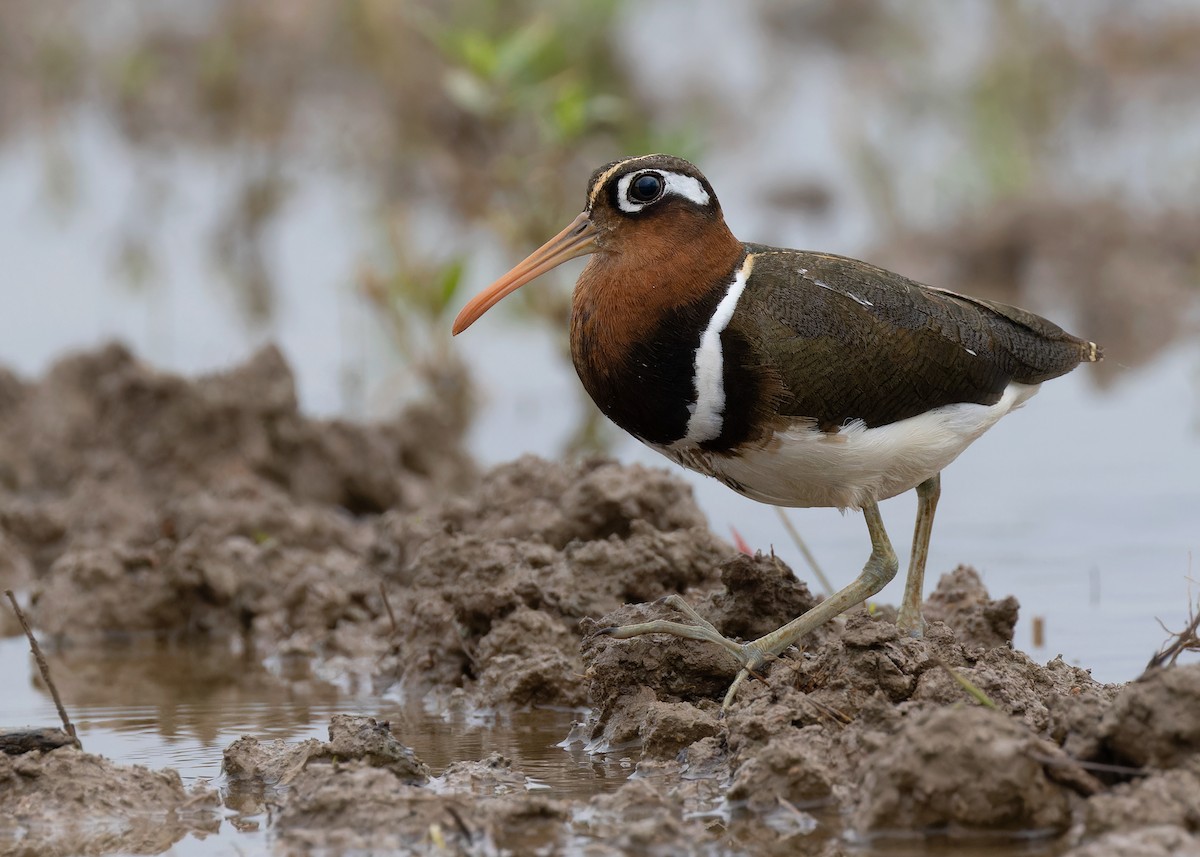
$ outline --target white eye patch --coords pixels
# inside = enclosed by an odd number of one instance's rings
[[[617,181],[617,201],[621,210],[627,213],[637,213],[647,206],[670,194],[676,195],[686,199],[698,206],[708,206],[711,197],[696,178],[686,175],[669,171],[653,170],[662,177],[665,185],[663,192],[657,199],[646,202],[638,202],[629,198],[629,187],[635,179],[645,174],[644,171],[636,171],[623,176]]]

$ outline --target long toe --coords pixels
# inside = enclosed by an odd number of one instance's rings
[[[737,691],[747,678],[762,678],[768,663],[775,658],[775,653],[768,651],[761,641],[743,644],[722,635],[713,625],[702,618],[688,605],[685,609],[673,601],[683,602],[677,595],[662,600],[678,608],[698,623],[691,624],[661,619],[619,626],[610,626],[599,629],[597,633],[619,639],[628,639],[649,634],[662,634],[717,644],[726,651],[741,668],[725,694],[722,704],[722,712],[727,711],[736,696]]]
[[[599,629],[597,633],[613,637],[615,639],[627,639],[648,634],[660,633],[683,638],[714,643],[725,650],[742,666],[746,666],[747,658],[744,645],[728,638],[721,634],[710,624],[706,622],[702,625],[692,625],[668,620],[656,619],[645,622]]]

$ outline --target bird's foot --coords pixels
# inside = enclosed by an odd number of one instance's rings
[[[899,612],[896,623],[897,627],[907,636],[917,639],[922,638],[927,628],[927,623],[924,619],[919,606],[914,610],[909,609],[909,604],[904,604]]]
[[[761,678],[761,669],[774,655],[756,642],[740,643],[725,636],[677,594],[671,594],[659,599],[656,603],[670,606],[684,614],[693,624],[658,619],[640,623],[602,628],[596,632],[620,640],[648,634],[659,633],[690,639],[711,642],[725,650],[741,667],[725,696],[722,705],[722,713],[729,708],[741,684],[749,677]]]
[[[684,638],[712,642],[727,651],[741,667],[722,702],[722,711],[728,710],[738,689],[748,676],[755,675],[768,662],[805,636],[840,614],[875,594],[894,577],[897,570],[897,561],[883,526],[876,502],[872,501],[864,505],[863,510],[872,539],[872,552],[862,572],[856,580],[780,628],[748,643],[739,643],[724,636],[712,624],[702,617],[678,595],[668,595],[659,601],[673,607],[685,615],[693,624],[662,620],[601,629],[600,633],[621,639],[652,633],[664,633]]]

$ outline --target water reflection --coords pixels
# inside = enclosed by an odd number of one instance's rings
[[[450,763],[499,753],[513,761],[513,767],[558,797],[583,797],[620,786],[631,770],[631,762],[619,755],[597,756],[559,746],[583,711],[548,709],[507,712],[428,708],[390,696],[353,696],[312,678],[282,678],[263,669],[255,659],[228,646],[194,641],[183,647],[143,639],[105,646],[71,647],[47,653],[53,676],[86,749],[129,764],[177,768],[185,780],[219,779],[222,750],[243,733],[264,740],[297,741],[312,737],[326,740],[330,717],[337,713],[365,714],[390,723],[393,733],[438,774]],[[58,717],[29,657],[23,637],[0,640],[0,683],[11,689],[0,705],[0,723],[53,725]]]

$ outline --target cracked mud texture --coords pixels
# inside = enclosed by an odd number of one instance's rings
[[[225,804],[246,813],[277,804],[272,845],[279,853],[447,846],[452,854],[586,847],[588,854],[841,854],[851,834],[863,844],[922,836],[1042,837],[1048,853],[1115,854],[1190,853],[1200,826],[1200,664],[1156,671],[1122,687],[1103,685],[1059,658],[1041,666],[1011,646],[1018,603],[989,596],[975,571],[963,566],[942,577],[925,607],[930,629],[919,641],[898,632],[891,607],[858,608],[815,632],[744,685],[724,717],[719,704],[737,665],[713,645],[657,635],[617,641],[597,629],[676,614],[661,598],[678,593],[726,634],[745,639],[770,631],[817,603],[805,584],[775,557],[742,555],[712,533],[686,486],[667,471],[596,460],[560,464],[528,456],[479,475],[461,447],[470,398],[464,384],[374,427],[310,420],[297,409],[290,371],[271,348],[229,372],[189,381],[154,371],[115,346],[64,360],[38,383],[0,373],[0,577],[30,592],[37,630],[68,645],[146,633],[175,640],[243,640],[256,658],[308,664],[308,672],[436,708],[509,710],[534,705],[579,706],[592,713],[564,739],[595,754],[610,751],[636,760],[638,776],[609,794],[567,799],[529,791],[526,775],[503,755],[459,760],[429,772],[384,722],[335,717],[328,742],[261,742],[248,735],[227,749]],[[83,802],[111,821],[86,822],[90,853],[163,849],[137,819],[190,801],[173,773],[130,769],[65,749],[1,758],[0,815],[19,800],[52,818]],[[184,810],[167,810],[178,830],[207,829]],[[80,790],[91,779],[115,784],[93,800]],[[65,681],[83,681],[73,673],[67,648]]]

